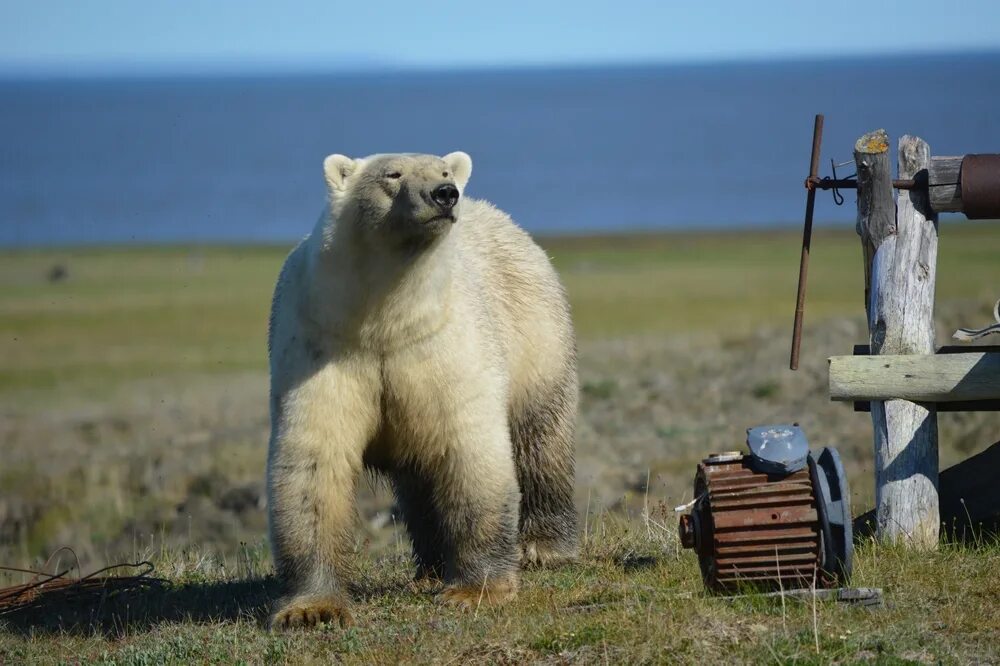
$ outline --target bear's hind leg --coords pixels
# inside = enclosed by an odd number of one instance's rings
[[[439,499],[442,504],[443,523],[447,553],[445,577],[446,585],[439,598],[446,603],[468,609],[505,603],[515,596],[519,585],[519,553],[517,545],[517,519],[519,498],[513,472],[508,483],[463,489],[453,484]]]
[[[511,415],[511,432],[521,496],[520,523],[521,560],[524,565],[556,565],[575,559],[578,553],[577,518],[573,497],[575,469],[574,458],[574,437],[577,400],[575,371],[571,368],[565,381],[553,390],[536,394],[535,400],[524,409]]]
[[[445,587],[439,597],[443,602],[468,609],[504,603],[515,596],[519,583],[519,555],[517,541],[519,497],[506,427],[484,432],[470,432],[455,445],[450,446],[426,468],[433,485],[431,497],[440,519],[441,542],[445,555]]]

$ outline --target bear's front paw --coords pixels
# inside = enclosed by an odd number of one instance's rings
[[[273,630],[277,630],[316,626],[322,623],[337,623],[343,629],[354,625],[353,617],[344,598],[335,596],[306,596],[304,597],[295,597],[279,604],[279,608],[272,616],[270,625]]]
[[[577,559],[577,548],[575,543],[562,543],[546,540],[528,540],[523,543],[521,549],[521,564],[525,567],[555,567],[569,563]]]
[[[438,599],[445,604],[458,607],[465,610],[473,610],[481,606],[497,606],[512,600],[517,594],[517,583],[509,580],[499,580],[495,582],[489,581],[484,585],[475,586],[449,585],[438,595]]]

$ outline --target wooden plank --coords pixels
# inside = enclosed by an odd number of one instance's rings
[[[928,168],[928,182],[929,202],[932,209],[937,212],[962,212],[961,185],[960,177],[962,162],[965,156],[939,156],[931,158]]]
[[[963,353],[915,355],[839,356],[829,358],[829,387],[831,399],[839,401],[900,399],[918,402],[958,402],[1000,400],[1000,353],[982,352],[971,349]]]
[[[871,282],[868,318],[871,348],[874,355],[932,354],[934,350],[933,312],[937,249],[937,216],[930,207],[926,189],[900,190],[893,223],[887,223],[885,212],[875,221],[870,218],[865,229],[875,251],[870,271]],[[918,548],[936,548],[939,535],[937,486],[938,464],[937,414],[935,406],[894,399],[884,402],[872,400],[871,411],[874,433],[877,530],[880,540],[899,541]],[[900,179],[912,178],[929,167],[930,151],[927,143],[917,137],[904,136],[899,140],[898,169]],[[869,192],[859,192],[859,226],[863,226],[861,196],[878,198],[867,205],[868,210],[881,211],[892,207],[891,190],[888,198],[881,183]],[[855,151],[860,176],[863,161]]]

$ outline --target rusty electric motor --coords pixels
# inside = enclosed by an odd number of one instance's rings
[[[846,583],[851,573],[853,550],[848,484],[837,451],[829,446],[813,457],[804,434],[797,425],[775,425],[748,429],[748,455],[737,452],[714,454],[699,463],[694,484],[694,501],[678,510],[691,510],[680,517],[680,535],[683,546],[697,551],[704,583],[712,591],[725,591],[740,587],[779,588],[837,587]]]

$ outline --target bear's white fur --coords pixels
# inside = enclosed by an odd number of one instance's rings
[[[356,484],[363,468],[387,475],[392,482],[413,542],[419,577],[445,579],[444,600],[462,604],[508,599],[517,589],[519,559],[538,564],[570,558],[576,553],[572,446],[577,390],[573,333],[564,292],[545,254],[509,217],[489,204],[462,196],[473,166],[468,155],[458,152],[440,158],[426,155],[377,155],[359,160],[333,154],[323,162],[330,202],[311,234],[292,251],[282,269],[274,295],[269,334],[272,428],[268,464],[268,484],[271,537],[278,572],[289,589],[272,620],[279,627],[334,620],[350,622],[344,578],[349,568]]]

